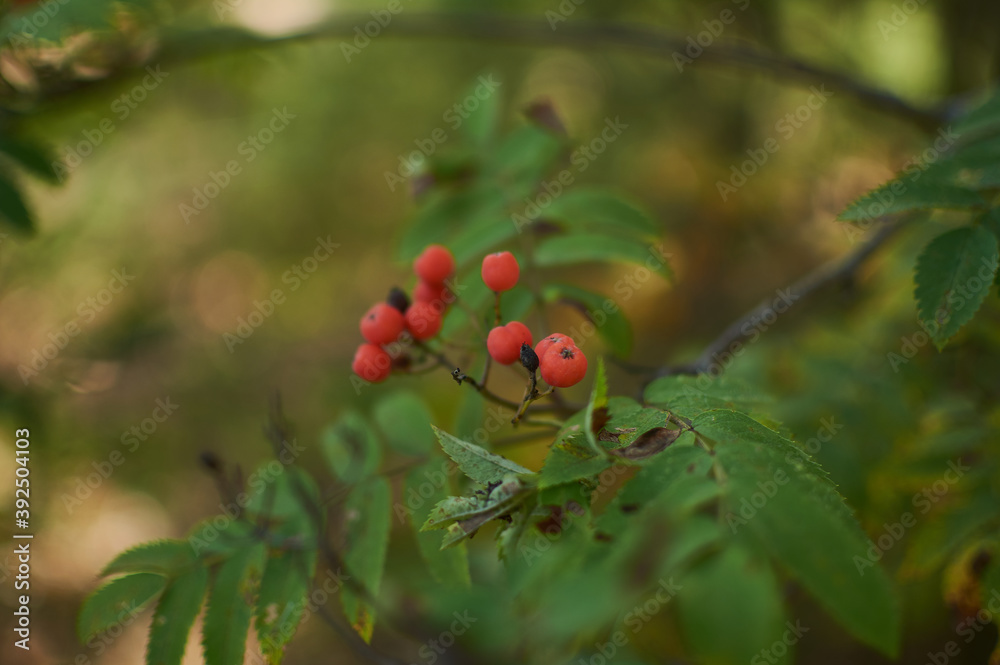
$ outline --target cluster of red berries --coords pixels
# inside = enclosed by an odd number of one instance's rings
[[[413,267],[419,281],[413,292],[413,302],[402,290],[395,288],[391,290],[385,302],[375,304],[365,313],[360,322],[360,331],[366,342],[358,347],[352,363],[352,371],[365,380],[374,383],[381,382],[388,377],[392,368],[392,360],[389,354],[383,347],[393,343],[406,333],[415,340],[422,341],[433,338],[441,328],[443,315],[450,300],[450,292],[445,282],[454,273],[455,261],[450,251],[439,245],[430,245],[415,259]]]
[[[519,362],[531,371],[539,370],[544,381],[551,386],[563,388],[574,385],[583,379],[587,369],[587,358],[576,346],[571,338],[562,334],[552,334],[545,338],[532,350],[533,339],[530,331],[526,325],[518,321],[512,321],[502,326],[494,327],[487,336],[487,349],[493,360],[506,366]],[[509,252],[501,252],[485,256],[482,266],[482,277],[486,285],[497,293],[511,289],[516,285],[519,277],[519,266],[514,256]]]
[[[414,261],[414,270],[419,279],[412,305],[405,293],[398,289],[392,289],[386,302],[374,305],[361,319],[360,330],[367,342],[358,348],[352,366],[353,372],[367,381],[380,382],[389,376],[392,366],[392,359],[383,347],[397,341],[406,331],[415,340],[422,341],[432,338],[439,332],[449,293],[444,281],[454,273],[455,261],[450,251],[439,245],[431,245]],[[539,371],[543,380],[552,387],[570,387],[583,379],[587,369],[587,358],[568,335],[552,334],[542,340],[532,349],[533,340],[529,328],[520,321],[512,321],[489,331],[486,348],[493,360],[506,366],[519,362],[531,372]],[[520,270],[516,258],[509,252],[498,252],[486,256],[482,261],[481,275],[486,286],[497,294],[510,290],[519,282]]]

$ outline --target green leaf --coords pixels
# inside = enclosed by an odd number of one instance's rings
[[[456,521],[464,521],[487,513],[498,514],[497,509],[504,508],[508,509],[515,504],[520,503],[532,488],[526,485],[515,474],[507,476],[484,496],[480,493],[473,497],[448,497],[435,505],[421,529],[426,530],[441,529]]]
[[[699,663],[734,665],[761,661],[760,652],[782,639],[784,615],[778,581],[767,562],[755,559],[745,548],[733,545],[689,570],[683,577],[677,599],[680,623],[691,650]],[[720,639],[720,627],[725,627],[725,637]]]
[[[955,229],[939,236],[929,243],[918,260],[916,270],[916,296],[921,320],[940,350],[976,312],[988,293],[997,270],[998,254],[997,238],[980,225]]]
[[[292,638],[303,615],[312,578],[314,574],[316,562],[316,549],[279,549],[270,551],[260,583],[255,619],[256,630],[262,654],[270,665],[279,665],[284,655],[284,648]]]
[[[377,437],[365,419],[358,413],[352,411],[347,413],[334,425],[329,427],[323,432],[321,444],[323,453],[330,468],[337,478],[348,483],[357,483],[371,475],[377,470],[381,460],[381,450]]]
[[[259,543],[252,547],[248,547],[236,553],[220,566],[209,594],[203,627],[203,646],[206,665],[243,665],[246,648],[246,640],[258,588],[263,569],[265,550],[263,544]]]
[[[850,205],[837,218],[842,221],[860,221],[908,211],[931,209],[977,209],[985,206],[985,201],[976,190],[962,186],[939,182],[930,182],[925,179],[918,181],[909,177],[890,181],[861,197]]]
[[[505,209],[505,197],[501,188],[494,183],[477,185],[455,191],[451,190],[431,192],[426,201],[408,225],[400,244],[398,260],[410,262],[428,245],[434,243],[443,243],[450,246],[450,237],[463,228],[465,220],[487,217],[503,218]]]
[[[132,622],[133,618],[162,592],[168,580],[161,575],[150,573],[137,573],[115,579],[99,588],[87,597],[79,613],[77,624],[77,633],[81,643],[86,643],[92,637],[116,625],[125,625]]]
[[[592,392],[586,408],[585,425],[585,434],[588,442],[593,450],[600,455],[606,455],[605,449],[598,444],[597,435],[597,430],[601,429],[608,419],[608,398],[607,394],[608,390],[606,374],[603,358],[599,358],[597,371]]]
[[[707,479],[707,474],[712,465],[712,459],[702,447],[677,443],[653,458],[644,466],[622,487],[597,521],[597,529],[609,535],[619,535],[627,529],[634,518],[641,517],[644,511],[676,513],[691,508],[691,500],[694,496],[700,502],[718,495],[718,486]],[[661,500],[662,495],[669,492],[669,496]]]
[[[38,176],[51,182],[59,182],[59,177],[53,166],[53,158],[42,148],[38,145],[9,136],[0,135],[0,151],[29,171]]]
[[[406,477],[404,492],[406,496],[407,506],[421,555],[434,579],[442,584],[450,586],[469,587],[471,582],[467,551],[464,544],[444,550],[440,548],[441,537],[436,533],[422,530],[421,526],[427,521],[434,506],[447,498],[450,488],[445,470],[446,462],[442,459],[436,459],[420,467],[413,469]],[[418,504],[413,506],[410,501]]]
[[[198,566],[173,579],[164,591],[157,605],[150,629],[146,659],[147,665],[179,665],[184,655],[190,629],[198,615],[208,586],[209,576],[207,568]]]
[[[593,450],[579,446],[571,442],[564,442],[553,447],[547,456],[544,464],[539,474],[539,489],[545,489],[568,483],[594,478],[613,465],[616,461],[613,457],[602,455],[594,455]]]
[[[540,218],[566,221],[571,226],[578,226],[619,233],[623,231],[630,231],[641,235],[659,232],[659,225],[645,213],[615,193],[602,189],[586,187],[578,187],[567,191],[555,198],[549,206],[542,209]]]
[[[746,409],[771,401],[756,389],[742,382],[723,377],[712,379],[706,375],[696,377],[676,375],[656,379],[645,389],[644,398],[647,403],[663,405],[675,413],[691,418],[705,411],[717,409]]]
[[[614,354],[624,357],[629,355],[632,345],[632,332],[631,327],[615,299],[566,284],[551,284],[546,287],[543,293],[544,300],[549,303],[566,302],[578,309],[595,327],[598,333]]]
[[[123,552],[113,559],[100,573],[100,577],[122,573],[146,572],[169,576],[180,574],[195,564],[196,560],[193,548],[188,542],[180,540],[159,540],[141,544]]]
[[[672,274],[668,263],[664,261],[656,248],[643,242],[618,235],[614,236],[590,233],[575,233],[571,235],[553,236],[540,242],[536,248],[535,257],[536,264],[543,267],[559,266],[589,262],[618,262],[633,263],[640,266],[637,270],[646,269],[671,279]]]
[[[401,453],[417,456],[425,456],[433,450],[435,438],[430,427],[431,415],[424,401],[414,393],[409,391],[398,391],[380,400],[375,406],[373,416],[388,445]]]
[[[504,457],[491,453],[476,445],[457,438],[436,427],[432,426],[444,451],[459,467],[467,476],[484,485],[503,480],[504,476],[511,473],[516,474],[534,474],[531,470],[527,469]]]
[[[564,144],[561,138],[542,128],[528,124],[520,127],[509,133],[492,153],[484,166],[483,173],[484,179],[494,182],[507,184],[510,200],[518,201],[533,192],[556,158],[564,149]]]
[[[5,177],[0,176],[0,214],[15,230],[25,233],[34,233],[34,222],[18,188]]]
[[[882,569],[866,557],[872,543],[821,468],[792,443],[744,414],[721,410],[705,412],[693,420],[698,435],[714,442],[715,459],[725,477],[724,498],[721,513],[735,535],[751,538],[785,566],[825,609],[857,638],[894,658],[899,649],[900,617],[891,582]]]
[[[390,511],[391,491],[388,481],[381,477],[375,477],[353,490],[348,497],[345,508],[346,532],[345,536],[344,561],[349,573],[373,597],[377,597],[384,571],[390,531]],[[374,628],[375,610],[366,598],[360,597],[353,589],[345,588],[341,594],[341,600],[347,619],[366,642],[370,642]]]
[[[492,144],[498,123],[502,94],[494,89],[493,84],[485,80],[493,75],[485,75],[480,77],[470,85],[463,98],[473,98],[478,101],[477,107],[469,112],[462,122],[461,131],[464,137],[480,151],[484,151]]]

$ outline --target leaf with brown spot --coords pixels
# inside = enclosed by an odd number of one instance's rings
[[[662,451],[676,440],[683,432],[682,430],[663,427],[658,427],[650,430],[637,437],[635,441],[626,447],[609,451],[613,455],[632,460],[641,460],[646,459]]]

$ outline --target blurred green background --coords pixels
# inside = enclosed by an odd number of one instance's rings
[[[102,656],[75,641],[73,618],[101,566],[126,546],[151,538],[179,536],[218,508],[219,496],[197,459],[206,450],[249,469],[269,457],[261,432],[269,393],[280,388],[309,465],[320,466],[319,432],[349,406],[363,410],[388,388],[375,385],[356,394],[349,371],[361,314],[393,284],[412,286],[410,267],[397,259],[397,241],[417,206],[408,186],[389,187],[384,176],[437,127],[449,135],[440,151],[455,150],[460,140],[443,116],[481,75],[501,81],[501,128],[517,127],[527,104],[548,98],[572,137],[584,142],[601,132],[607,118],[619,118],[628,128],[577,180],[626,191],[659,221],[676,279],[672,285],[652,280],[624,305],[636,332],[632,362],[644,365],[688,359],[738,314],[815,266],[853,247],[835,214],[923,148],[921,129],[837,90],[736,193],[722,200],[716,184],[776,132],[774,124],[808,100],[810,84],[700,59],[679,73],[671,60],[597,43],[579,49],[450,35],[412,37],[389,26],[348,62],[339,36],[169,61],[139,102],[133,92],[147,74],[116,75],[125,64],[155,64],[158,45],[201,27],[226,24],[274,36],[309,29],[327,19],[385,9],[386,4],[321,0],[146,4],[135,12],[98,2],[89,12],[112,21],[34,54],[66,81],[109,81],[44,94],[48,79],[29,80],[9,45],[0,56],[0,74],[5,80],[5,121],[72,164],[74,146],[95,144],[59,187],[21,178],[39,230],[30,239],[11,232],[0,242],[0,479],[13,478],[13,431],[31,427],[35,552],[32,587],[36,648],[24,655],[3,639],[0,661],[29,663],[138,662],[146,633],[134,626]],[[914,256],[940,224],[898,237],[849,289],[829,289],[781,320],[732,369],[776,394],[775,414],[802,440],[815,435],[822,418],[837,417],[846,429],[818,454],[872,534],[899,512],[898,491],[881,477],[915,439],[969,413],[995,424],[997,308],[993,298],[957,344],[939,354],[928,346],[896,374],[885,358],[918,329],[911,288]],[[988,87],[1000,63],[1000,5],[969,0],[922,4],[893,23],[904,2],[753,0],[719,39],[775,51],[839,71],[928,107]],[[738,2],[590,2],[575,7],[567,22],[636,23],[686,38]],[[903,662],[915,662],[953,636],[937,578],[904,583],[907,624]],[[429,11],[525,16],[545,27],[560,2],[425,2],[404,0],[402,17]],[[799,662],[881,662],[877,655],[834,632],[799,644]],[[461,390],[444,373],[393,381],[418,388],[432,402],[437,423],[452,424]],[[309,622],[290,647],[287,663],[308,663],[341,647],[319,622]],[[288,298],[232,353],[224,339],[277,287]],[[57,355],[25,383],[19,369],[73,321],[80,329]],[[186,219],[183,210],[234,159],[241,168],[201,212]],[[568,276],[604,292],[630,271],[622,266],[597,266]],[[313,253],[319,237],[339,245],[296,289],[286,275]],[[262,150],[244,143],[270,124],[278,110],[288,122]],[[983,662],[994,640],[984,635],[952,662]],[[633,394],[639,379],[612,364],[612,392]],[[13,482],[0,483],[0,519],[12,519]],[[114,450],[124,459],[92,490],[85,480],[107,468]],[[159,399],[178,407],[150,433]],[[135,276],[119,294],[106,291],[116,271]],[[70,0],[61,17],[69,28],[87,0]],[[9,8],[8,30],[39,7]],[[515,453],[523,464],[538,465],[545,447]],[[554,313],[565,328],[580,322],[568,308]],[[5,578],[0,601],[13,605],[13,589]],[[122,439],[145,424],[145,440]],[[199,48],[197,34],[178,53]],[[115,103],[129,93],[134,108]]]

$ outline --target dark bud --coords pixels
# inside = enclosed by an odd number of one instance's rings
[[[220,472],[222,465],[222,463],[219,457],[214,453],[210,451],[205,451],[200,454],[199,459],[202,465],[209,470],[215,472]]]
[[[525,116],[534,123],[551,132],[557,135],[563,136],[567,136],[567,131],[563,123],[559,117],[551,101],[547,99],[543,99],[530,104],[524,111]]]
[[[401,313],[405,313],[410,304],[409,298],[405,292],[398,287],[392,287],[386,299],[387,303],[401,312]]]
[[[522,343],[520,351],[520,361],[522,365],[531,372],[537,371],[539,366],[539,358],[533,349],[525,343]]]

